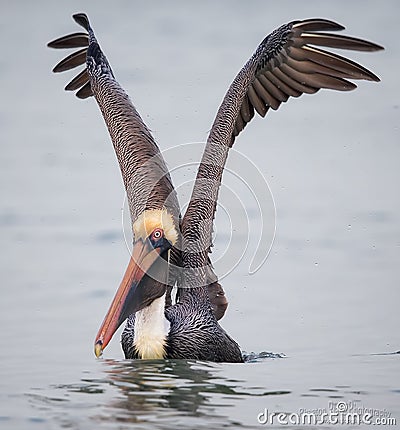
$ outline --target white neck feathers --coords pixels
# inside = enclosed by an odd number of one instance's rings
[[[167,321],[164,314],[165,304],[165,293],[164,295],[156,299],[148,306],[141,310],[136,312],[135,316],[134,337],[134,342],[135,348],[140,359],[161,359],[165,357],[166,327],[166,323]]]

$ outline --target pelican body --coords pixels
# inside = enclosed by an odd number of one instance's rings
[[[95,355],[100,356],[119,326],[127,319],[121,342],[126,358],[153,359],[195,359],[219,362],[242,362],[243,358],[238,344],[223,330],[218,321],[225,313],[227,301],[209,260],[213,223],[222,176],[228,153],[236,138],[253,117],[255,112],[264,117],[269,109],[276,110],[291,97],[299,97],[302,93],[312,94],[323,88],[348,91],[357,87],[351,80],[361,79],[379,81],[378,77],[366,68],[340,55],[323,50],[319,46],[351,50],[376,51],[384,48],[371,42],[334,33],[344,29],[340,24],[324,19],[310,19],[291,22],[280,27],[265,38],[231,84],[221,104],[210,132],[198,171],[190,202],[183,219],[169,172],[153,137],[127,95],[117,81],[107,59],[99,45],[86,15],[81,13],[72,16],[85,30],[56,39],[47,45],[53,48],[79,48],[56,65],[53,72],[61,72],[84,64],[84,68],[64,89],[76,92],[78,99],[94,96],[107,126],[120,167],[130,209],[134,242],[132,254],[120,285],[95,339]],[[172,287],[177,287],[176,299],[172,300]]]

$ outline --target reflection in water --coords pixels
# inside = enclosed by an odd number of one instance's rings
[[[171,422],[194,428],[203,428],[207,422],[207,428],[212,422],[212,428],[223,428],[227,426],[249,426],[230,418],[233,407],[237,411],[245,399],[278,396],[291,393],[284,390],[266,391],[264,382],[259,386],[249,387],[245,381],[225,376],[233,365],[234,374],[241,374],[255,364],[244,364],[226,365],[206,362],[179,360],[100,360],[99,365],[103,368],[99,375],[97,367],[94,377],[86,376],[79,383],[67,384],[59,384],[46,391],[44,396],[39,392],[29,394],[31,402],[35,408],[45,412],[66,427],[79,428],[85,427],[85,422],[94,422],[107,428],[118,423],[118,428],[125,423],[140,423],[143,428],[153,428],[157,425],[163,428],[170,428]],[[265,364],[269,359],[260,359]],[[79,409],[79,418],[75,415]]]
[[[109,407],[119,412],[118,419],[124,421],[138,422],[157,416],[158,422],[166,418],[170,420],[172,415],[201,418],[221,418],[226,425],[229,421],[228,412],[224,417],[220,412],[220,406],[232,406],[236,402],[226,401],[232,397],[252,395],[247,391],[243,391],[240,386],[244,381],[222,378],[219,374],[218,364],[183,360],[134,360],[119,362],[107,359],[103,364],[108,367],[105,371],[109,378],[108,383],[118,387],[122,396],[118,396],[110,402]],[[254,395],[285,394],[289,392],[273,393],[262,392]],[[115,414],[112,418],[108,416],[100,418],[107,420],[115,418]],[[86,382],[93,384],[96,380],[87,379]]]
[[[206,366],[199,366],[192,362],[184,361],[148,361],[142,362],[130,361],[115,365],[111,362],[106,362],[112,366],[107,372],[110,378],[110,382],[118,386],[125,396],[113,402],[112,407],[125,411],[131,411],[130,417],[137,415],[153,414],[161,408],[169,409],[168,414],[173,410],[201,416],[205,413],[200,411],[202,406],[208,403],[206,392],[222,393],[232,395],[236,394],[235,389],[223,384],[214,382],[212,374],[206,370]],[[210,413],[210,407],[206,411]]]

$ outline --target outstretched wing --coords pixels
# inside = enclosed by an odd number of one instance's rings
[[[348,79],[379,81],[378,77],[370,71],[351,60],[320,48],[319,46],[359,51],[376,51],[384,48],[373,43],[352,37],[334,34],[329,32],[345,29],[340,24],[323,19],[310,19],[288,23],[280,27],[265,38],[255,52],[236,77],[228,90],[219,109],[206,144],[189,205],[182,222],[183,248],[182,265],[193,270],[185,270],[188,284],[193,286],[205,280],[207,255],[211,246],[213,222],[222,175],[229,149],[233,145],[235,138],[253,118],[255,110],[263,118],[271,107],[274,111],[291,97],[299,97],[302,93],[312,94],[323,88],[346,91],[356,88],[355,84]]]
[[[55,73],[68,71],[84,64],[84,68],[64,88],[68,91],[76,91],[76,97],[84,99],[94,95],[101,110],[111,137],[119,163],[128,198],[132,221],[145,209],[166,207],[176,220],[176,225],[179,226],[181,217],[177,197],[169,173],[163,158],[150,132],[126,94],[116,80],[109,64],[97,41],[86,14],[77,14],[72,16],[76,22],[88,32],[78,32],[63,36],[48,43],[49,47],[57,49],[80,48],[59,62],[53,69]],[[227,305],[223,290],[220,285],[217,289],[215,282],[216,278],[210,266],[209,279],[209,296],[217,318],[222,318]],[[172,251],[170,261],[171,265],[170,284],[179,278],[180,254],[180,241]],[[171,287],[168,287],[167,305],[171,305]]]
[[[101,49],[85,14],[75,14],[73,19],[85,29],[88,33],[75,33],[56,39],[47,45],[53,48],[82,48],[66,57],[54,67],[53,72],[60,72],[72,69],[80,65],[85,65],[84,69],[64,88],[68,90],[77,91],[76,95],[80,98],[86,98],[94,95],[102,113],[112,140],[120,167],[122,176],[126,190],[133,222],[145,209],[158,209],[164,206],[179,220],[179,208],[176,194],[165,162],[149,130],[127,95],[117,81],[105,55]]]

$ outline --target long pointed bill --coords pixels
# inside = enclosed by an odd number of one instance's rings
[[[159,248],[154,249],[148,241],[143,242],[140,238],[134,245],[132,255],[121,283],[114,298],[96,337],[94,350],[96,357],[100,356],[115,332],[128,316],[127,307],[129,302],[128,297],[131,299],[140,281],[161,253]]]

